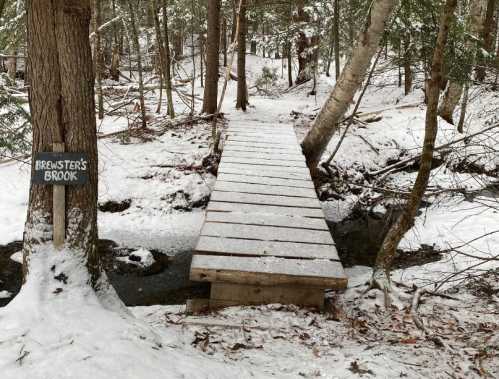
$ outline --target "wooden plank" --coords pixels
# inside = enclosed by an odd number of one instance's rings
[[[227,134],[229,141],[236,138],[241,139],[249,139],[247,140],[261,139],[268,140],[272,141],[279,140],[294,144],[298,143],[296,136],[294,134],[290,134],[260,133],[249,133],[237,132],[233,132]]]
[[[291,162],[305,163],[305,159],[303,156],[296,154],[275,154],[271,152],[267,152],[249,151],[242,150],[224,149],[222,158],[228,158],[226,157],[236,158],[247,158],[252,159],[271,160]]]
[[[276,137],[266,137],[264,136],[256,137],[231,136],[228,139],[228,143],[237,142],[255,143],[265,145],[272,147],[277,146],[298,148],[298,146],[295,138],[290,138],[288,139]]]
[[[235,126],[231,126],[226,130],[229,132],[233,132],[237,131],[241,132],[245,132],[249,131],[254,132],[278,132],[285,133],[294,132],[294,128],[290,126],[283,127],[261,126],[237,126],[233,125]]]
[[[266,286],[215,282],[211,284],[210,300],[219,301],[236,301],[248,305],[269,304],[273,303],[288,304],[292,304],[300,306],[312,306],[321,308],[324,304],[324,290],[320,288],[312,288],[288,286]]]
[[[305,188],[300,188],[280,186],[272,186],[257,184],[226,182],[221,180],[217,180],[214,190],[218,191],[235,192],[257,194],[279,195],[283,196],[300,197],[316,198],[316,194],[314,190]]]
[[[248,130],[234,129],[230,129],[225,133],[228,135],[241,135],[264,136],[270,137],[275,136],[284,136],[287,138],[292,138],[297,141],[295,132],[291,129],[286,130],[286,129],[279,130],[265,129],[252,129]]]
[[[304,260],[267,257],[258,258],[246,257],[193,255],[191,267],[190,280],[197,281],[243,283],[249,285],[284,285],[339,289],[346,289],[347,279],[340,262],[326,260]]]
[[[247,204],[227,202],[210,201],[207,208],[208,211],[219,212],[230,212],[257,213],[266,214],[285,215],[318,218],[325,218],[322,209],[310,208],[287,207],[283,206],[264,205],[254,204]]]
[[[253,129],[262,130],[260,129],[282,130],[292,130],[294,129],[292,125],[288,124],[277,124],[259,123],[243,124],[235,122],[231,122],[231,124],[228,130],[234,130],[239,129],[244,130]]]
[[[299,188],[305,188],[314,189],[314,184],[310,181],[278,178],[257,176],[238,173],[230,173],[218,172],[218,180],[222,181],[244,183],[250,183],[266,185],[273,186],[283,186]]]
[[[253,213],[231,212],[208,212],[206,215],[206,221],[213,222],[220,222],[238,224],[273,226],[315,230],[330,231],[325,221],[321,219],[314,219],[302,217],[285,216]]]
[[[240,153],[257,154],[263,157],[268,155],[271,156],[286,156],[286,159],[304,160],[305,159],[301,151],[297,150],[292,151],[290,150],[275,149],[263,147],[254,147],[231,145],[225,145],[223,149],[223,154],[228,153],[236,154]]]
[[[207,236],[201,236],[198,242],[194,254],[215,255],[256,256],[254,257],[271,256],[284,258],[301,259],[326,259],[340,261],[335,247],[330,245],[307,244],[295,242],[269,241],[250,240],[230,238],[223,238]]]
[[[260,149],[260,150],[264,149],[269,150],[279,150],[277,153],[281,154],[282,153],[287,153],[280,150],[288,150],[291,151],[291,154],[297,153],[303,155],[302,151],[298,144],[283,146],[274,144],[260,145],[258,143],[233,140],[224,140],[224,146],[240,150],[244,148],[250,151],[250,149]]]
[[[331,235],[328,231],[313,230],[297,229],[293,228],[253,225],[230,224],[215,222],[206,222],[201,231],[201,235],[205,236],[248,239],[254,240],[271,241],[296,242],[330,245],[334,245]]]
[[[260,132],[255,131],[245,132],[232,131],[227,133],[226,135],[230,141],[231,140],[236,137],[243,138],[261,138],[268,139],[272,140],[281,138],[292,143],[298,144],[297,136],[292,132],[287,133],[283,132],[272,132],[268,131],[264,132],[260,131]]]
[[[231,146],[239,146],[249,148],[255,148],[266,149],[270,151],[274,150],[287,151],[285,152],[297,153],[301,154],[301,150],[298,147],[298,145],[282,145],[270,143],[249,142],[245,141],[232,140],[226,143],[230,143]]]
[[[235,203],[253,204],[268,205],[294,207],[309,208],[315,208],[321,210],[320,202],[315,198],[309,198],[291,197],[275,195],[249,194],[234,192],[225,192],[213,191],[211,195],[211,200],[213,201]]]
[[[302,167],[290,166],[271,166],[263,164],[251,163],[252,162],[246,163],[239,163],[225,162],[221,162],[219,167],[223,166],[228,168],[231,167],[242,170],[240,171],[244,173],[244,170],[249,168],[256,169],[260,171],[275,171],[279,173],[286,173],[299,174],[306,177],[306,178],[310,178],[310,172],[307,166],[303,165]]]
[[[271,169],[267,166],[257,165],[243,165],[239,164],[227,163],[222,162],[219,166],[218,171],[219,173],[236,174],[242,174],[254,176],[267,177],[279,178],[286,179],[291,179],[307,181],[311,181],[310,173],[306,170],[300,170],[299,168],[295,168],[298,170]]]
[[[298,167],[308,169],[304,161],[291,161],[287,160],[275,159],[270,160],[270,159],[255,158],[243,157],[245,158],[237,157],[233,157],[229,155],[224,154],[222,157],[222,161],[228,163],[252,164],[265,165],[273,167]]]

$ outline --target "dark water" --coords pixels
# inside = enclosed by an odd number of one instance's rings
[[[16,252],[21,250],[22,246],[22,241],[16,241],[5,245],[0,245],[0,291],[6,290],[13,294],[17,294],[22,284],[22,266],[18,263],[11,260],[10,256]],[[12,298],[4,299],[0,299],[0,307],[5,306]]]
[[[99,248],[102,254],[104,267],[111,283],[124,303],[128,306],[163,304],[183,304],[190,298],[209,297],[209,285],[202,283],[196,283],[189,281],[189,269],[192,256],[190,252],[178,252],[176,256],[170,258],[158,251],[152,251],[156,263],[146,269],[141,269],[131,265],[117,261],[114,257],[127,255],[133,250],[119,247],[114,241],[104,240],[99,240]],[[9,256],[22,249],[22,241],[17,241],[0,247],[0,291],[6,290],[14,294],[19,292],[22,282],[22,266],[11,260]],[[11,299],[0,299],[0,307],[6,305]]]
[[[391,209],[385,214],[376,213],[365,210],[359,210],[355,211],[347,218],[339,222],[335,223],[328,221],[328,225],[336,245],[339,255],[344,266],[349,267],[357,265],[370,266],[374,266],[376,256],[387,233],[390,227],[401,213],[400,209]],[[440,260],[442,254],[431,246],[423,245],[416,251],[408,251],[398,250],[393,264],[393,268],[405,268]]]

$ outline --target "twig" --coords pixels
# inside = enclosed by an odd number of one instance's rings
[[[368,173],[369,176],[377,176],[391,171],[398,168],[403,167],[408,164],[419,159],[421,156],[421,154],[417,154],[417,155],[403,160],[396,163],[388,166],[380,170]],[[447,148],[455,144],[474,137],[481,134],[499,127],[499,123],[496,123],[480,131],[460,138],[445,144],[435,147],[434,151],[439,151],[443,149]]]
[[[348,122],[343,133],[340,138],[334,150],[328,159],[324,163],[323,165],[329,165],[338,151],[345,138],[348,131],[350,127],[354,121],[354,117],[357,112],[362,100],[365,93],[369,85],[376,67],[383,51],[383,48],[379,49],[379,50],[375,60],[370,71],[365,84],[361,93],[358,98],[354,109],[351,115],[347,118]]]

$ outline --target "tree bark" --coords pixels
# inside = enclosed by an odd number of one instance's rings
[[[163,22],[164,52],[165,50],[165,66],[164,70],[165,80],[165,86],[167,98],[167,113],[171,119],[175,117],[174,105],[173,104],[172,87],[171,64],[171,55],[169,43],[169,30],[168,23],[167,4],[167,0],[163,0],[162,6]]]
[[[220,32],[220,11],[221,5],[220,0],[208,0],[208,28],[206,48],[206,55],[207,59],[206,66],[205,87],[204,91],[202,113],[214,114],[217,108],[218,89],[219,69],[219,54]]]
[[[373,280],[376,281],[387,291],[390,287],[390,270],[398,245],[405,234],[412,226],[426,189],[431,171],[435,140],[438,132],[438,123],[437,112],[445,49],[447,41],[449,30],[454,19],[454,12],[457,5],[457,0],[446,0],[441,16],[440,24],[440,28],[437,39],[432,62],[431,77],[428,88],[428,105],[426,115],[425,133],[424,142],[419,171],[407,204],[403,212],[388,232],[384,239],[377,257],[373,274]]]
[[[147,123],[146,112],[145,105],[143,83],[142,57],[139,40],[138,31],[136,23],[136,19],[137,9],[133,3],[136,0],[128,0],[131,31],[132,37],[132,42],[137,55],[138,84],[139,88],[139,97],[141,116],[141,127],[146,129]]]
[[[465,42],[465,50],[473,52],[474,57],[472,65],[473,66],[476,61],[476,57],[477,41],[482,33],[487,5],[487,0],[471,0],[470,9],[470,14],[468,24],[468,29],[473,38],[467,38]],[[462,94],[464,83],[452,79],[448,81],[446,90],[438,110],[439,115],[450,124],[454,124],[453,115],[454,111],[458,104]],[[465,67],[466,82],[469,78],[473,67]]]
[[[165,64],[165,52],[158,13],[159,11],[157,0],[152,0],[150,5],[151,9],[151,16],[153,20],[155,31],[156,38],[157,52],[159,59],[159,68],[160,92],[158,104],[157,108],[156,113],[160,113],[161,111],[162,96],[166,65]]]
[[[239,11],[239,26],[238,41],[237,46],[238,46],[237,69],[238,78],[237,83],[237,90],[236,109],[241,109],[246,112],[246,107],[248,103],[248,95],[246,79],[246,40],[247,22],[246,15],[247,1],[243,0],[241,3],[241,7]]]
[[[223,59],[223,65],[224,67],[227,66],[227,44],[228,46],[227,39],[227,21],[225,16],[223,17],[222,26],[222,39]]]
[[[392,13],[397,3],[397,0],[374,0],[369,13],[366,26],[360,34],[348,62],[328,99],[322,108],[311,129],[305,138],[302,144],[303,151],[306,157],[308,166],[314,171],[333,134],[338,129],[337,125],[352,102],[356,92],[363,82],[373,56],[376,52],[384,32],[386,22]]]
[[[56,0],[48,2],[27,0],[27,28],[28,64],[30,75],[30,103],[33,131],[32,157],[39,152],[52,151],[53,143],[65,143],[65,151],[87,153],[89,160],[89,182],[84,186],[66,187],[66,242],[65,247],[75,252],[75,258],[87,266],[91,276],[93,286],[96,287],[101,273],[97,244],[97,147],[94,90],[94,77],[91,50],[88,36],[91,16],[91,7],[90,0]],[[30,255],[38,253],[42,245],[52,240],[52,187],[48,186],[31,184],[28,211],[24,235],[24,279],[28,279],[30,267]]]
[[[410,34],[407,33],[404,38],[404,92],[406,96],[409,95],[412,89],[413,80],[412,65],[411,39]]]
[[[295,79],[296,84],[300,84],[312,79],[313,73],[313,67],[312,67],[317,59],[318,50],[317,48],[319,37],[317,36],[308,37],[304,30],[304,24],[310,22],[310,17],[305,10],[305,0],[297,0],[297,11],[295,21],[301,24],[301,29],[298,33],[297,45],[298,65],[298,74],[296,80]]]
[[[94,12],[94,31],[95,35],[94,46],[94,66],[96,81],[96,87],[98,103],[98,116],[99,120],[104,118],[104,107],[102,87],[102,71],[104,66],[102,50],[102,41],[101,34],[98,29],[102,23],[102,17],[101,0],[94,0],[93,8]]]
[[[488,0],[484,26],[482,30],[481,37],[483,44],[484,49],[490,54],[494,54],[494,44],[495,40],[494,35],[494,31],[496,24],[494,17],[496,9],[497,0]],[[487,59],[480,55],[479,67],[477,67],[476,77],[478,81],[483,82],[486,76],[486,71]]]
[[[292,51],[292,47],[291,42],[287,42],[287,65],[288,83],[288,87],[292,87],[293,85],[292,64],[293,66]]]
[[[335,79],[338,80],[340,76],[340,38],[339,29],[340,11],[340,7],[339,0],[335,0],[334,5],[334,44],[335,66]]]

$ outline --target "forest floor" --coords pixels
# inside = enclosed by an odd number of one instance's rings
[[[99,122],[99,234],[109,278],[133,315],[116,317],[107,312],[81,308],[80,318],[88,317],[88,324],[58,325],[57,337],[50,336],[49,325],[38,331],[38,338],[26,342],[23,333],[36,329],[35,318],[27,318],[22,334],[14,319],[18,313],[34,311],[30,296],[14,298],[20,286],[19,250],[27,208],[30,169],[27,158],[0,164],[0,306],[14,300],[0,312],[0,368],[5,378],[41,377],[62,378],[71,369],[83,378],[112,376],[119,372],[121,377],[186,377],[190,378],[289,377],[355,378],[359,377],[464,378],[499,376],[499,156],[497,150],[498,128],[438,151],[428,193],[414,226],[402,242],[393,277],[396,283],[393,310],[385,312],[381,293],[376,290],[364,291],[381,238],[395,217],[417,174],[417,163],[384,174],[376,172],[420,152],[424,130],[425,108],[421,82],[417,80],[412,95],[404,96],[395,71],[381,70],[368,90],[360,108],[365,114],[351,127],[329,170],[318,183],[320,198],[349,279],[349,289],[344,293],[329,293],[330,305],[324,313],[288,306],[235,307],[203,316],[186,316],[183,304],[186,298],[199,296],[207,288],[187,282],[189,258],[203,221],[204,209],[216,178],[202,162],[209,152],[210,124],[202,122],[172,126],[175,122],[154,113],[159,92],[148,92],[149,130],[134,128],[133,102],[126,113],[116,113]],[[322,74],[315,95],[310,95],[312,82],[288,90],[280,74],[280,61],[249,56],[250,107],[246,113],[235,111],[235,82],[230,82],[223,109],[226,127],[232,122],[292,123],[300,139],[304,136],[335,81]],[[472,86],[465,133],[471,135],[498,122],[499,93]],[[129,83],[111,86],[106,87],[108,109],[114,108],[128,93]],[[455,127],[440,120],[437,146],[462,138]],[[417,288],[428,289],[417,311],[426,329],[426,334],[415,325],[410,306]],[[278,79],[263,89],[254,87],[263,66],[276,67]],[[82,290],[77,299],[66,298],[75,312],[89,295]],[[189,112],[177,93],[174,102],[181,120]],[[61,322],[75,314],[59,309]],[[336,134],[327,150],[333,151],[340,137]],[[128,344],[113,353],[112,344],[120,345],[125,339]],[[202,88],[196,87],[196,99],[202,98]],[[68,361],[79,362],[62,369]],[[92,328],[92,320],[103,325]],[[54,309],[48,307],[45,317]]]

